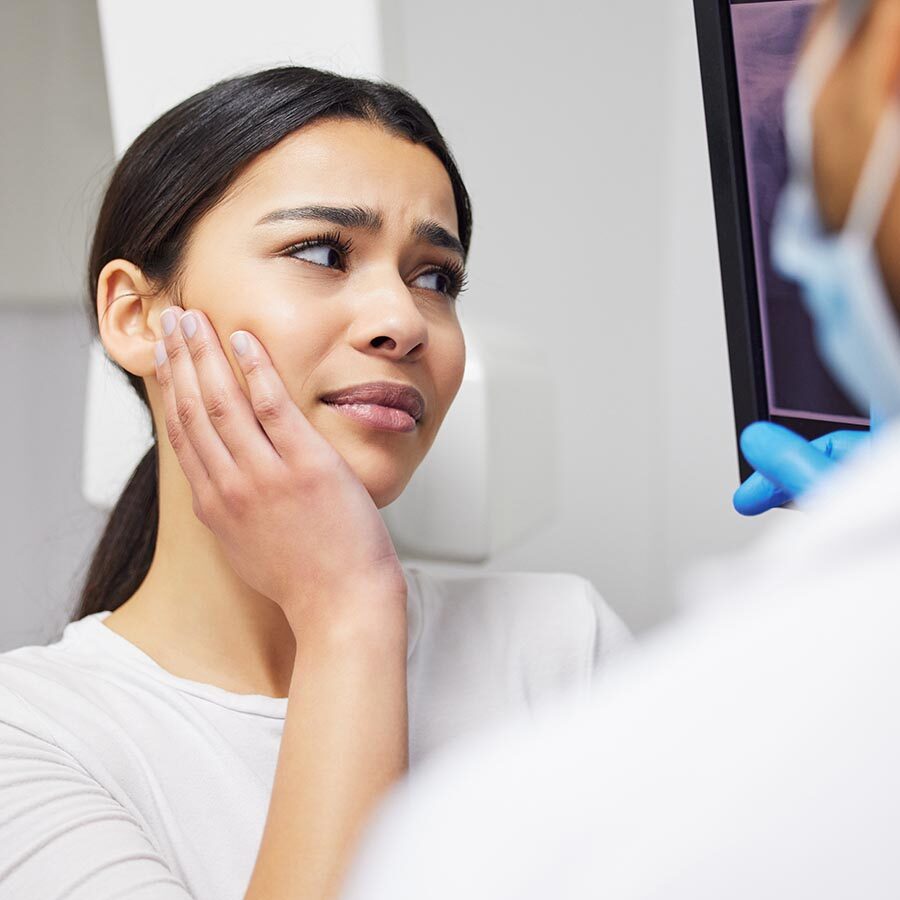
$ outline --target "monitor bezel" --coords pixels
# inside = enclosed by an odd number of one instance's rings
[[[771,415],[768,399],[749,191],[744,151],[744,140],[730,7],[730,0],[694,0],[694,7],[707,135],[729,356],[736,439],[751,422],[766,420],[777,422],[810,439],[838,429],[865,430],[865,426],[847,425],[836,426],[833,421]],[[745,480],[753,471],[737,449],[740,479]],[[769,0],[739,0],[744,3]]]

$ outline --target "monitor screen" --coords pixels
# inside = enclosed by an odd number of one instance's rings
[[[783,122],[784,93],[818,0],[732,0],[729,8],[739,110],[743,138],[742,159],[745,169],[761,342],[768,410],[771,418],[804,419],[840,425],[867,425],[866,415],[846,396],[819,360],[814,346],[811,322],[799,298],[798,286],[779,277],[770,261],[770,233],[776,201],[787,177],[787,161]]]

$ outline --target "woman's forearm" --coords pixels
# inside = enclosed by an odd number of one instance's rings
[[[320,900],[335,897],[365,820],[382,794],[406,769],[408,761],[407,660],[406,600],[383,606],[373,603],[372,622],[328,622],[297,630],[297,654],[293,671],[286,717],[270,804],[259,853],[244,900]]]

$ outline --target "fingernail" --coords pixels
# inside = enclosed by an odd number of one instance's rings
[[[167,355],[164,341],[160,340],[155,343],[155,357],[157,365],[161,366],[165,362]]]
[[[189,339],[193,337],[197,329],[197,317],[191,313],[185,313],[180,319],[181,328],[185,336]]]
[[[177,323],[177,318],[175,312],[171,309],[167,309],[162,313],[161,320],[162,328],[165,335],[168,336],[172,334]]]
[[[246,353],[249,348],[249,341],[246,333],[239,331],[234,333],[229,337],[233,348],[238,355],[242,355]]]

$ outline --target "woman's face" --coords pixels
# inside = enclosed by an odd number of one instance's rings
[[[433,152],[366,122],[321,121],[301,129],[255,159],[241,175],[225,198],[197,223],[186,250],[181,299],[186,308],[200,308],[211,320],[245,394],[249,394],[228,342],[230,332],[247,329],[263,342],[295,403],[352,468],[381,508],[400,495],[430,446],[462,382],[466,348],[456,309],[456,272],[463,264],[454,196],[448,174]],[[414,386],[422,395],[426,406],[414,430],[404,432],[382,430],[349,417],[319,398],[340,389],[379,380]]]

